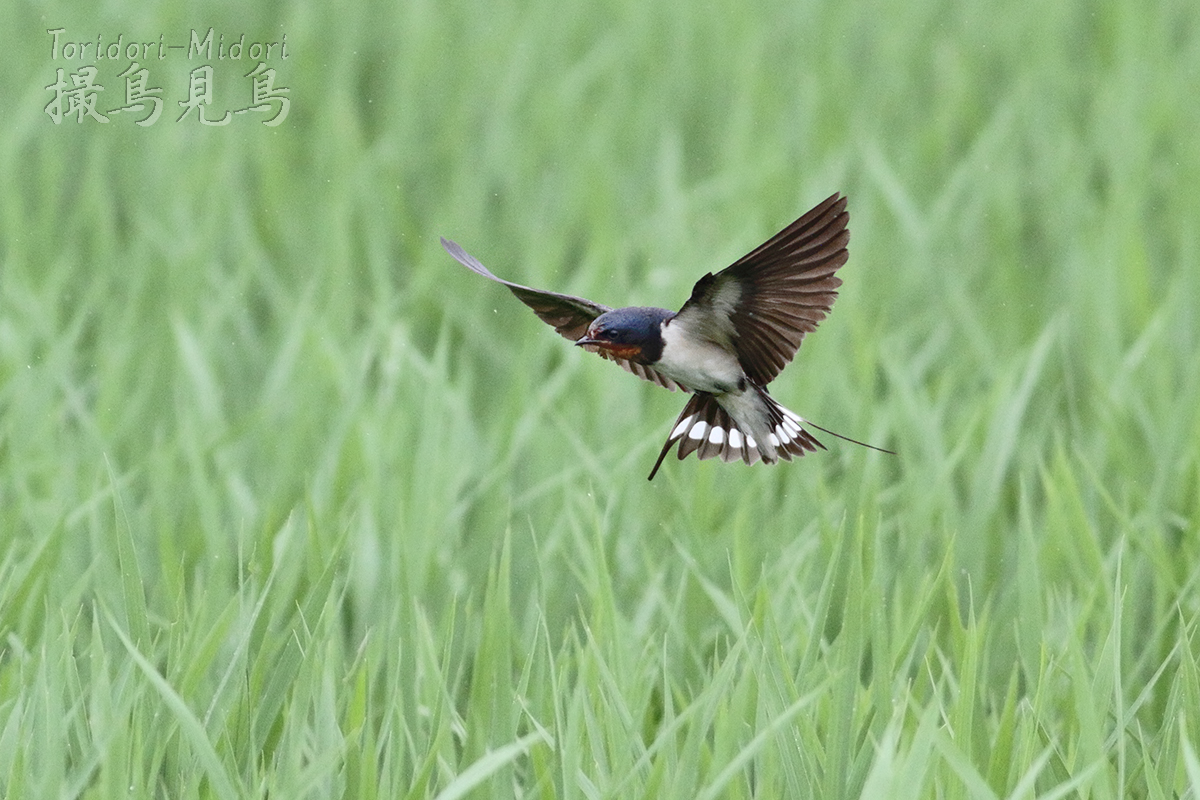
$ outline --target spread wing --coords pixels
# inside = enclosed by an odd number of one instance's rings
[[[831,308],[842,281],[833,274],[848,260],[849,231],[845,197],[834,194],[732,265],[718,273],[706,275],[696,283],[691,296],[674,320],[718,343],[733,346],[748,377],[762,387],[769,383],[791,361],[807,333],[813,331]]]
[[[532,309],[540,319],[553,327],[560,335],[573,342],[583,337],[592,321],[612,308],[583,298],[534,289],[499,278],[456,243],[442,237],[441,242],[445,250],[459,262],[475,273],[505,286],[522,302]],[[673,391],[683,387],[648,366],[617,358],[590,345],[583,345],[584,349],[595,352],[641,378]]]

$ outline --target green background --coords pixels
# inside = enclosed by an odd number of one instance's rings
[[[1190,0],[1149,3],[764,2],[389,2],[336,10],[298,3],[128,5],[118,0],[92,8],[19,3],[0,35],[0,794],[9,797],[1128,797],[1173,798],[1200,791],[1200,321],[1200,7]],[[852,238],[840,301],[771,390],[785,405],[831,429],[900,451],[895,459],[824,436],[829,451],[771,468],[669,459],[653,484],[644,479],[683,400],[568,346],[504,290],[465,271],[440,249],[438,235],[454,238],[504,278],[614,304],[680,305],[699,275],[723,267],[835,190],[848,195]],[[185,39],[211,26],[228,40],[288,41],[289,59],[271,62],[292,104],[278,128],[244,114],[223,128],[176,121],[196,61],[177,55],[145,64],[165,103],[157,124],[53,122],[44,112],[57,67],[47,29],[65,27],[64,41]],[[249,104],[251,63],[214,60],[214,114]],[[120,105],[123,61],[98,61],[102,108]]]

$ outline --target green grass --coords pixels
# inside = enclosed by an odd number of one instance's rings
[[[306,4],[18,9],[0,37],[0,517],[0,794],[6,797],[705,798],[1175,798],[1200,796],[1200,100],[1200,14],[1189,0],[1136,4],[781,3],[467,3],[406,0],[334,12]],[[841,300],[772,389],[781,402],[827,427],[900,451],[896,459],[826,438],[829,451],[773,468],[669,460],[653,484],[644,478],[683,400],[570,348],[503,290],[466,272],[439,249],[438,235],[454,237],[503,277],[610,302],[678,306],[699,274],[722,267],[834,190],[849,195],[853,237]],[[149,64],[168,105],[157,125],[52,123],[42,111],[55,73],[45,29],[150,39],[210,27],[252,40],[287,34],[291,59],[275,65],[293,100],[288,121],[273,130],[245,117],[222,129],[173,122],[191,65],[180,59]],[[217,108],[244,103],[246,69],[217,63]],[[99,79],[117,97],[123,87],[105,61]]]

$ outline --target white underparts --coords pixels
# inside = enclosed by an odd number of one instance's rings
[[[676,318],[663,323],[661,329],[663,349],[660,359],[652,365],[656,371],[695,391],[701,391],[716,395],[724,394],[735,389],[744,378],[744,373],[735,354],[688,329],[685,321]]]

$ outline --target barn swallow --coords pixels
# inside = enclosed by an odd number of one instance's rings
[[[848,259],[849,232],[846,199],[835,193],[725,270],[701,277],[678,313],[655,307],[612,308],[583,298],[534,289],[499,278],[455,242],[441,238],[446,252],[472,271],[504,286],[565,338],[666,389],[693,393],[670,433],[648,478],[652,480],[672,446],[677,443],[680,461],[694,451],[701,460],[720,455],[722,460],[773,463],[825,448],[805,426],[843,438],[800,417],[771,398],[766,387],[794,357],[806,334],[813,331],[830,310],[842,281],[834,274]]]

